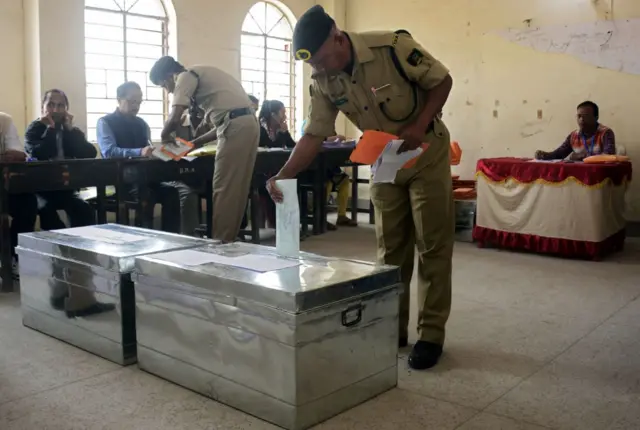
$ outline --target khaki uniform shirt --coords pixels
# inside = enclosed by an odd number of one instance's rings
[[[17,130],[12,118],[10,115],[0,112],[0,155],[5,153],[8,150],[12,150],[24,152],[24,146],[19,139]]]
[[[398,135],[402,128],[416,120],[425,105],[427,92],[442,82],[449,73],[448,69],[432,56],[409,35],[388,32],[352,33],[347,32],[352,44],[355,57],[351,76],[344,72],[333,76],[323,73],[315,73],[312,77],[310,110],[305,133],[321,137],[336,136],[335,121],[340,110],[360,130],[376,130]],[[401,76],[393,62],[390,50],[393,45],[399,62],[407,77],[417,85],[418,101],[413,113],[410,112],[414,106],[411,84]],[[448,136],[445,125],[438,116],[434,120],[434,127],[426,134],[425,143]],[[446,151],[426,151],[448,157],[449,146],[447,141]],[[402,122],[393,121],[409,116]]]
[[[217,68],[208,66],[193,66],[188,69],[196,73],[198,77],[187,71],[179,75],[175,86],[172,105],[177,106],[190,106],[192,96],[196,103],[205,113],[205,121],[208,120],[210,124],[217,124],[223,121],[230,110],[250,107],[250,101],[247,94],[240,83],[229,74]]]

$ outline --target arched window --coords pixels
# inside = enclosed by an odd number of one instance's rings
[[[291,51],[293,28],[292,23],[282,8],[272,3],[262,1],[255,4],[248,13],[242,26],[241,47],[241,75],[242,83],[247,93],[252,94],[262,101],[266,99],[276,99],[282,101],[286,107],[290,130],[294,135],[297,130],[296,125],[297,108],[296,103],[296,66],[292,58]]]
[[[136,81],[142,88],[144,99],[139,115],[150,125],[152,140],[159,140],[166,112],[167,104],[163,90],[151,84],[148,78],[149,71],[157,59],[167,54],[168,26],[168,18],[162,0],[85,0],[85,53],[88,139],[92,141],[96,141],[96,125],[99,118],[114,111],[116,107],[116,90],[119,85],[127,81]]]

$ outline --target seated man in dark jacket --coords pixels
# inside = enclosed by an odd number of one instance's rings
[[[53,89],[46,92],[43,99],[42,116],[28,126],[25,136],[25,151],[31,157],[41,161],[69,159],[95,158],[97,152],[94,146],[87,141],[83,132],[79,129],[73,126],[73,116],[68,112],[69,104],[67,96],[60,90]],[[72,227],[84,226],[95,224],[95,213],[89,204],[79,197],[77,192],[69,190],[37,193],[41,229],[46,230],[62,229],[66,227],[56,212],[61,209],[66,212]]]
[[[150,143],[151,138],[149,125],[141,118],[137,116],[142,102],[143,96],[140,86],[134,82],[126,82],[118,87],[117,92],[118,107],[115,112],[99,119],[97,125],[97,139],[103,158],[151,157],[153,149]],[[188,186],[181,182],[167,182],[158,184],[153,184],[149,187],[150,201],[146,213],[141,215],[148,219],[153,219],[153,212],[156,202],[162,205],[162,230],[175,233],[193,235],[198,224],[197,205],[197,194]],[[138,187],[131,187],[128,192],[136,200],[139,196]]]

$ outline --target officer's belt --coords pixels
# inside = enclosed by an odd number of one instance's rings
[[[229,111],[228,115],[228,119],[230,120],[247,115],[252,115],[254,111],[250,108],[237,108],[239,109],[234,109]],[[227,117],[225,114],[225,117],[221,120],[216,123],[216,127],[221,127],[224,123]]]

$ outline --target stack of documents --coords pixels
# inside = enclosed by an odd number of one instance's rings
[[[153,156],[164,161],[170,161],[172,160],[177,161],[181,159],[185,159],[191,161],[196,157],[187,157],[186,155],[192,150],[194,146],[191,142],[178,138],[175,143],[170,143],[166,142],[153,144],[154,149]]]

